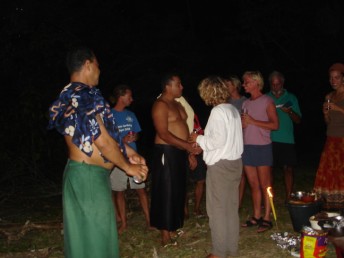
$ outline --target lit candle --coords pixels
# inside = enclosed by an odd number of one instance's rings
[[[277,218],[274,206],[273,200],[273,196],[271,192],[271,187],[268,187],[267,190],[267,192],[269,196],[270,203],[272,210],[275,221],[277,221]]]

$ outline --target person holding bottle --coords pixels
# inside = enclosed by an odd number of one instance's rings
[[[116,208],[117,220],[120,224],[120,226],[117,233],[122,234],[127,228],[127,217],[126,212],[125,191],[129,182],[130,189],[133,189],[137,192],[142,209],[145,217],[147,229],[153,229],[150,227],[149,210],[148,199],[145,187],[145,183],[141,181],[137,181],[135,177],[128,176],[123,170],[118,167],[115,167],[110,175],[111,186],[113,193],[113,201]],[[123,84],[119,84],[113,89],[114,106],[111,111],[117,124],[118,131],[122,141],[127,144],[137,152],[136,140],[137,141],[139,133],[141,129],[139,122],[135,114],[126,107],[129,107],[133,101],[132,92],[131,88],[127,85]]]
[[[340,63],[334,63],[329,69],[329,81],[333,90],[325,96],[325,100],[322,109],[325,122],[327,126],[326,136],[326,141],[322,152],[315,180],[314,189],[317,194],[325,200],[324,207],[326,209],[336,209],[340,210],[344,208],[344,125],[344,64]]]
[[[242,106],[245,111],[242,115],[242,121],[244,140],[243,162],[247,180],[250,186],[251,190],[253,206],[253,216],[242,225],[244,227],[258,227],[257,233],[261,233],[272,228],[272,224],[270,216],[271,211],[271,207],[268,194],[266,190],[272,183],[271,170],[273,164],[272,143],[270,134],[272,130],[278,129],[279,123],[276,108],[272,98],[262,93],[264,82],[262,74],[258,71],[246,71],[243,76],[243,86],[246,93],[250,94],[250,98],[245,101]],[[263,202],[265,210],[262,216],[262,202]]]
[[[115,121],[111,113],[109,104],[105,100],[97,86],[99,81],[100,70],[98,61],[93,51],[87,47],[80,46],[72,49],[67,54],[66,63],[70,76],[70,82],[63,89],[56,100],[49,106],[49,122],[48,129],[56,129],[64,138],[68,152],[68,159],[64,171],[62,189],[64,242],[64,257],[69,258],[81,257],[85,258],[102,257],[115,258],[120,257],[116,224],[113,205],[111,200],[110,171],[115,166],[119,167],[129,175],[141,177],[144,181],[147,177],[148,169],[144,158],[118,138]]]

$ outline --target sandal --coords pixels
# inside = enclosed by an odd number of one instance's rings
[[[251,219],[246,221],[245,224],[242,224],[242,227],[249,227],[258,226],[260,225],[262,221],[262,217],[258,219],[254,217],[251,217]]]
[[[268,230],[272,229],[273,226],[271,221],[263,220],[262,220],[259,226],[257,231],[258,233],[262,233]]]

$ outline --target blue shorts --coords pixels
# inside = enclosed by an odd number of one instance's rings
[[[272,166],[273,164],[272,144],[267,144],[269,145],[244,145],[244,151],[242,157],[244,167],[245,166],[256,166],[254,167],[261,166]]]

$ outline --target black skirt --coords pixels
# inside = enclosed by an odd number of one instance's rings
[[[184,220],[184,207],[186,195],[186,187],[188,163],[187,155],[186,151],[178,149],[170,145],[155,144],[153,158],[151,165],[151,199],[150,220],[151,226],[155,227],[160,230],[174,231],[183,226]]]

